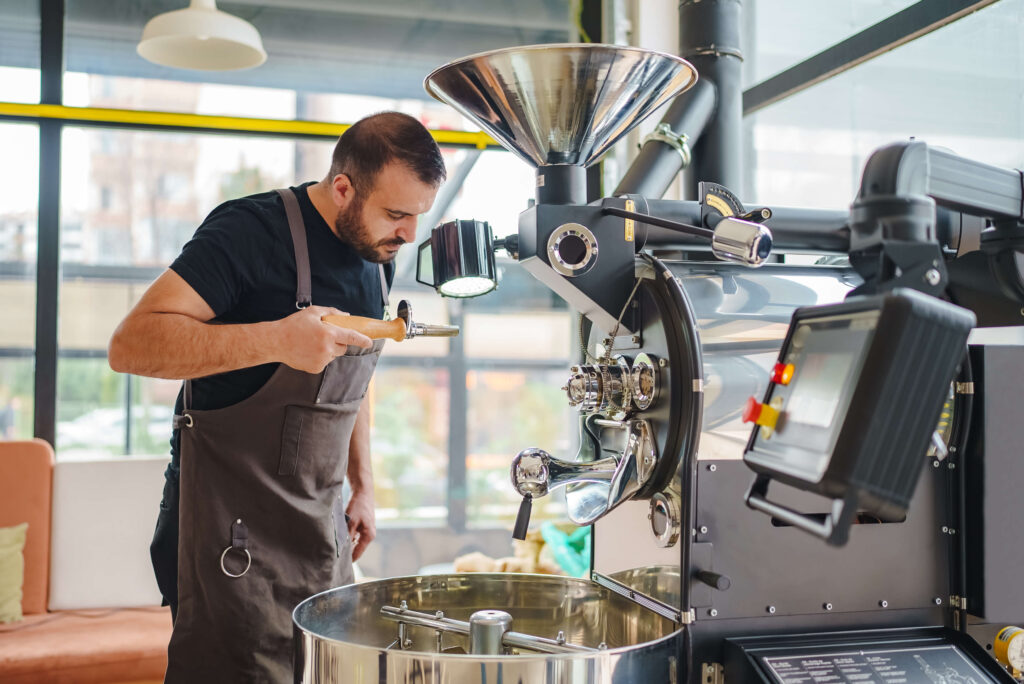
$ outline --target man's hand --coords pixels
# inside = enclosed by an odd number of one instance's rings
[[[274,339],[282,361],[292,368],[310,373],[320,373],[334,358],[345,354],[348,344],[366,348],[372,346],[372,340],[358,332],[323,322],[321,318],[326,315],[345,315],[335,308],[316,306],[310,306],[274,323]]]
[[[376,535],[373,494],[372,489],[353,493],[346,510],[348,521],[348,532],[353,544],[352,558],[353,562],[359,559],[368,545],[372,542]]]

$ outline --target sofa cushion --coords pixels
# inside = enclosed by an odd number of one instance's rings
[[[51,489],[54,459],[54,454],[49,444],[41,439],[21,441],[0,441],[0,526],[11,526],[27,522],[29,527],[24,549],[24,575],[22,609],[25,615],[43,613],[47,610],[51,516]]]
[[[23,616],[21,603],[22,599],[22,589],[24,578],[24,563],[23,550],[26,538],[27,522],[16,526],[0,528],[0,623],[7,623],[21,620]]]
[[[164,479],[166,459],[132,458],[83,462],[58,462],[54,471],[52,541],[49,610],[60,610],[159,605],[161,601],[150,559],[149,547],[155,526]]]
[[[167,662],[167,646],[171,631],[171,620],[168,608],[141,608],[83,611],[67,611],[26,617],[22,622],[0,626],[0,682],[7,684],[100,684],[162,680]]]

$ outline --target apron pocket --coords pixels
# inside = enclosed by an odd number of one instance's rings
[[[355,417],[361,401],[357,400],[346,404],[309,406],[289,405],[286,409],[278,471],[282,476],[311,475],[319,483],[342,482],[345,476],[346,459],[341,457],[347,452]]]
[[[338,357],[325,368],[316,400],[321,404],[347,404],[364,398],[371,378],[374,372],[379,356],[377,351],[364,350],[357,347],[350,347],[355,353]]]
[[[282,443],[279,463],[278,474],[287,476],[294,475],[296,471],[299,449],[302,433],[304,415],[297,406],[287,406],[282,435]]]

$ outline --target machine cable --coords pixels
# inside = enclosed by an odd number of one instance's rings
[[[581,351],[587,363],[609,363],[613,352],[614,340],[625,314],[639,289],[642,279],[637,277],[633,288],[619,315],[615,326],[606,341],[604,359],[598,359],[590,353],[586,340],[585,326],[588,320],[581,315],[578,330]],[[591,419],[599,418],[599,414],[593,414],[583,419],[581,423],[585,435],[590,439],[593,446],[595,460],[600,459],[602,451],[601,442],[594,427],[590,423]]]
[[[603,363],[609,363],[611,360],[615,339],[621,326],[621,322],[624,316],[635,296],[638,290],[642,280],[641,278],[636,278],[635,283],[621,310],[614,327],[609,335],[604,356]]]

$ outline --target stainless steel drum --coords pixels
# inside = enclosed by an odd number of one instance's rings
[[[472,573],[459,575],[431,575],[397,578],[337,588],[309,598],[297,606],[293,614],[296,652],[295,681],[308,684],[343,683],[431,684],[514,683],[602,684],[675,681],[680,634],[674,623],[587,580],[541,575]],[[476,655],[467,653],[470,647],[468,636],[438,630],[381,616],[382,608],[390,606],[393,614],[400,614],[403,601],[409,610],[432,615],[441,610],[445,621],[465,621],[475,612],[498,608],[512,616],[511,630],[520,637],[516,644],[535,643],[582,650],[560,653],[543,653],[520,645],[506,648],[507,655]],[[539,638],[534,643],[526,635]]]

